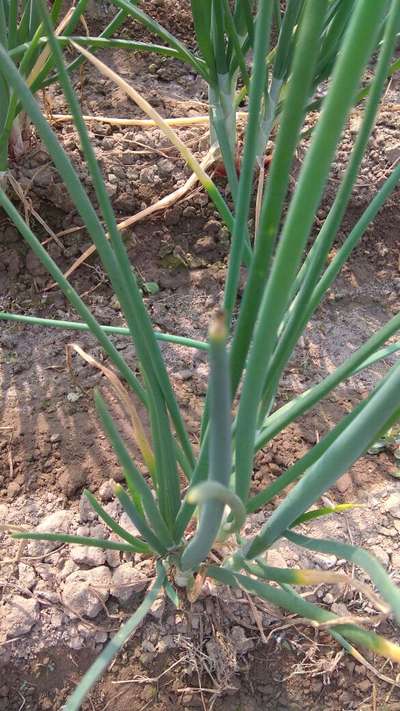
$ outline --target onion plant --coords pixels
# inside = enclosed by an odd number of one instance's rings
[[[305,0],[288,0],[284,4],[277,0],[260,4],[253,0],[191,0],[191,10],[198,51],[193,51],[145,11],[145,4],[137,0],[110,0],[111,4],[139,23],[161,41],[161,45],[148,42],[125,44],[126,48],[156,53],[182,61],[203,78],[208,88],[211,144],[217,143],[222,154],[226,171],[234,199],[237,192],[237,174],[240,162],[236,133],[236,111],[248,93],[256,26],[262,22],[266,35],[270,34],[271,24],[274,38],[266,58],[267,69],[258,119],[256,160],[262,170],[264,152],[272,130],[281,116],[291,74],[293,57],[306,5]],[[323,95],[325,82],[330,76],[340,49],[343,37],[355,7],[355,0],[328,0],[326,10],[321,10],[319,27],[320,41],[305,102],[309,109],[319,108],[321,97],[316,94],[318,88]],[[375,39],[376,45],[381,41],[385,20],[385,11],[379,22]],[[395,60],[387,68],[388,75],[399,67],[399,61]],[[274,5],[272,13],[262,6]],[[363,97],[368,91],[368,86],[363,89]],[[353,96],[354,103],[362,96]]]
[[[85,492],[96,513],[116,535],[113,540],[34,532],[15,532],[13,537],[72,542],[146,555],[155,559],[155,583],[135,613],[103,651],[64,707],[69,711],[79,708],[86,694],[139,623],[162,590],[175,601],[174,585],[186,587],[192,598],[204,576],[243,589],[328,629],[346,650],[359,659],[358,645],[399,662],[400,647],[351,620],[347,622],[297,594],[295,586],[348,581],[345,575],[311,569],[279,568],[268,565],[268,550],[282,538],[308,550],[334,554],[364,570],[381,597],[377,607],[400,622],[400,592],[380,563],[371,554],[351,544],[306,536],[301,525],[326,514],[339,514],[341,507],[320,507],[320,498],[400,415],[400,360],[390,367],[371,392],[286,471],[255,495],[250,488],[255,456],[266,444],[355,373],[398,349],[399,345],[385,345],[400,329],[400,315],[395,316],[331,373],[282,407],[276,403],[279,383],[295,347],[312,316],[347,259],[400,179],[400,166],[395,167],[329,262],[328,256],[346,210],[374,122],[392,58],[400,22],[400,1],[346,3],[353,8],[338,36],[334,64],[318,122],[292,195],[288,193],[291,164],[304,127],[307,105],[320,69],[322,47],[327,53],[325,31],[342,2],[314,0],[288,4],[288,12],[301,5],[301,15],[291,19],[291,60],[282,113],[256,231],[249,242],[247,232],[260,138],[260,117],[265,116],[265,88],[271,53],[270,35],[276,3],[259,0],[255,19],[248,12],[240,20],[250,36],[254,62],[249,77],[249,113],[234,213],[195,159],[169,128],[164,129],[201,180],[232,235],[222,307],[211,321],[207,344],[185,341],[188,346],[208,349],[210,369],[208,391],[197,445],[190,440],[154,330],[122,240],[99,167],[63,59],[62,46],[54,34],[53,25],[42,0],[37,5],[60,82],[68,102],[100,208],[98,215],[74,168],[3,43],[0,47],[0,75],[31,119],[62,178],[98,252],[127,323],[126,332],[135,345],[138,369],[134,372],[108,337],[111,330],[99,324],[4,192],[0,190],[0,204],[80,316],[81,322],[54,322],[58,326],[91,330],[113,365],[115,389],[131,410],[138,399],[147,411],[146,424],[132,414],[132,428],[142,461],[135,462],[99,391],[94,395],[98,414],[124,472],[126,486],[117,485],[114,493],[139,533],[134,536],[114,521],[90,492]],[[379,48],[358,134],[328,216],[320,229],[315,226],[315,218],[345,124],[369,63],[378,43]],[[124,81],[81,46],[84,56],[128,93],[153,119],[158,114]],[[257,533],[246,539],[242,529],[248,516],[279,496],[280,500]],[[249,262],[247,282],[239,305],[237,298],[240,265],[246,248]],[[376,604],[377,595],[367,588],[367,593]],[[219,30],[213,19],[211,35]],[[231,6],[220,3],[226,14]],[[206,9],[215,4],[202,0]],[[230,56],[237,50],[232,40]]]
[[[36,0],[3,0],[0,4],[0,43],[12,59],[34,94],[56,79],[57,74],[54,70],[54,62],[48,45]],[[2,75],[0,81],[0,178],[5,179],[8,168],[9,157],[17,159],[25,152],[29,135],[29,118],[23,108],[19,98]],[[65,43],[76,28],[86,9],[89,0],[80,0],[64,14],[62,0],[53,0],[49,4],[55,31],[61,43]],[[100,43],[111,36],[125,20],[126,14],[120,10],[98,38],[93,38],[93,42],[86,42],[92,47],[95,40]],[[70,68],[74,68],[78,62],[71,62]]]

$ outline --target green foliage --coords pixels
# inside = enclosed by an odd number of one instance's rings
[[[238,1],[234,4],[192,0],[200,57],[190,52],[127,0],[113,0],[118,7],[145,24],[207,79],[214,92],[213,122],[232,186],[235,207],[232,212],[211,180],[207,179],[207,191],[231,231],[232,241],[222,310],[211,324],[208,344],[180,339],[180,343],[209,350],[210,376],[197,450],[190,441],[145,304],[119,232],[102,176],[63,59],[63,42],[53,36],[52,23],[41,0],[38,4],[42,29],[51,48],[51,58],[70,108],[100,209],[97,214],[72,165],[42,113],[23,74],[17,68],[4,42],[0,46],[0,78],[36,126],[92,239],[122,309],[137,356],[138,371],[133,372],[109,339],[108,332],[93,316],[1,189],[0,204],[84,321],[68,327],[90,330],[104,349],[116,371],[146,410],[153,454],[136,465],[100,394],[96,394],[96,409],[125,475],[126,487],[118,486],[114,492],[139,532],[137,538],[122,530],[87,491],[91,504],[110,529],[122,539],[121,543],[93,540],[91,544],[143,552],[158,559],[156,584],[130,621],[122,629],[85,676],[65,708],[69,711],[77,710],[92,685],[147,612],[157,591],[163,588],[172,599],[174,592],[165,574],[191,588],[198,569],[222,583],[240,587],[316,623],[328,623],[332,634],[351,654],[353,641],[399,662],[400,648],[374,633],[342,622],[333,614],[299,597],[290,586],[306,584],[303,570],[284,571],[266,566],[263,557],[270,546],[283,537],[307,549],[338,554],[366,571],[396,618],[400,621],[400,593],[378,561],[365,552],[342,543],[306,538],[294,530],[301,522],[340,511],[327,508],[308,511],[384,430],[391,426],[399,408],[400,361],[396,362],[368,396],[276,481],[255,496],[250,495],[254,456],[265,444],[354,373],[400,348],[384,345],[400,328],[400,315],[394,316],[342,365],[296,399],[277,408],[276,396],[285,367],[311,316],[344,263],[400,179],[400,167],[395,168],[328,265],[327,258],[345,212],[371,132],[392,59],[400,23],[400,0],[384,3],[314,0],[288,3],[284,17],[277,15],[277,3]],[[365,70],[379,43],[379,51],[363,114],[361,128],[329,215],[315,237],[314,220],[349,112],[359,92]],[[299,143],[307,106],[320,79],[331,76],[320,116],[292,197],[287,194],[293,153]],[[264,186],[259,222],[250,240],[247,231],[256,165],[277,111],[282,111],[271,167]],[[249,91],[249,111],[240,177],[232,177],[232,113],[235,103],[230,79],[240,76]],[[245,517],[297,481],[256,535],[245,541],[240,534]],[[249,271],[236,322],[232,324],[242,258],[247,248]],[[88,544],[88,540],[54,534],[16,533],[15,538],[31,537]],[[277,47],[270,51],[270,31],[274,24],[280,28]],[[218,547],[222,565],[209,565],[209,552]],[[200,506],[196,533],[188,540],[187,530]],[[227,555],[222,542],[234,532],[233,553]],[[181,471],[190,485],[185,496],[181,491]],[[245,59],[253,51],[252,72]],[[238,403],[235,417],[231,414],[234,397]]]
[[[389,473],[395,478],[400,478],[400,412],[395,412],[388,427],[381,431],[368,450],[368,453],[374,455],[379,453],[382,451],[387,451],[392,453],[395,460],[396,468]]]
[[[255,51],[256,26],[260,24],[264,27],[264,41],[272,43],[266,55],[267,80],[263,82],[262,97],[255,136],[258,143],[256,158],[260,162],[272,130],[280,119],[292,75],[294,51],[297,46],[308,0],[288,0],[283,11],[279,2],[258,3],[254,0],[191,0],[192,16],[198,51],[193,51],[146,12],[146,3],[135,0],[109,0],[114,5],[143,26],[164,44],[126,42],[125,47],[129,49],[171,56],[187,64],[200,74],[208,84],[212,142],[216,141],[220,148],[233,194],[238,195],[235,166],[236,148],[236,130],[235,111],[249,92],[249,59]],[[317,53],[315,61],[302,63],[303,74],[310,73],[309,80],[302,79],[301,84],[305,92],[304,108],[315,109],[322,101],[314,98],[323,83],[330,78],[348,25],[355,7],[355,0],[323,0],[315,5],[314,21],[319,24],[320,43],[314,48]],[[384,23],[383,15],[376,28],[375,43],[381,41]],[[354,95],[353,102],[359,101],[369,93],[368,84],[360,95]],[[387,69],[388,76],[399,65],[395,60]]]
[[[57,75],[54,71],[54,62],[49,49],[41,18],[37,0],[3,0],[0,4],[0,43],[12,58],[33,93],[38,91],[54,80]],[[24,151],[29,132],[29,119],[24,111],[19,98],[2,74],[0,78],[0,174],[7,170],[9,154],[17,159]],[[78,24],[87,7],[88,0],[80,0],[64,15],[62,14],[63,0],[53,0],[50,4],[51,18],[59,36],[62,32],[61,42],[66,44]],[[88,38],[84,38],[85,44],[101,46],[101,40],[107,39],[125,20],[126,14],[120,11],[95,42]],[[70,68],[76,67],[77,62],[73,62]]]

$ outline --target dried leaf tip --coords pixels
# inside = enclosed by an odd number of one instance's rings
[[[208,336],[210,342],[222,342],[226,340],[227,336],[227,330],[226,326],[225,313],[223,309],[219,308],[214,313],[210,323]]]

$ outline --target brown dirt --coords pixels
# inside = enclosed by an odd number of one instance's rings
[[[83,706],[92,711],[153,708],[162,711],[176,707],[227,710],[366,709],[398,707],[400,692],[342,653],[328,635],[303,626],[287,626],[290,619],[261,606],[260,613],[267,641],[262,642],[252,610],[243,594],[212,590],[202,600],[177,612],[170,605],[143,625]],[[74,340],[98,359],[102,354],[90,335],[0,323],[1,426],[0,431],[0,513],[12,524],[37,525],[44,516],[61,509],[71,509],[78,524],[82,487],[97,493],[104,482],[121,477],[118,466],[99,427],[92,403],[92,389],[102,378],[74,356],[75,379],[66,367],[65,346]],[[127,232],[128,252],[143,283],[155,281],[161,290],[146,300],[156,328],[204,339],[209,315],[219,300],[224,279],[228,240],[213,208],[201,192]],[[33,595],[40,599],[40,619],[29,634],[0,648],[0,709],[33,711],[58,708],[104,644],[104,634],[115,628],[140,601],[140,594],[124,609],[112,597],[94,622],[98,633],[68,616],[59,596],[59,578],[69,559],[68,548],[43,559],[22,558],[34,571]],[[398,310],[400,290],[397,193],[381,212],[310,325],[287,370],[279,395],[282,403],[328,373]],[[186,169],[158,132],[116,128],[95,123],[90,131],[118,216],[123,219],[174,189],[187,178]],[[399,578],[398,519],[391,515],[388,500],[399,495],[399,482],[390,476],[396,465],[391,452],[364,456],[328,495],[331,501],[354,501],[366,506],[320,524],[318,533],[366,545]],[[301,455],[366,392],[388,366],[384,363],[354,378],[318,407],[274,439],[257,458],[253,488],[264,486]],[[0,308],[56,318],[75,317],[58,290],[45,291],[48,277],[5,217],[0,215]],[[203,84],[176,62],[105,52],[102,56],[136,84],[164,115],[188,115],[202,110],[197,102],[205,100]],[[81,224],[45,151],[33,140],[31,152],[14,170],[34,206],[54,231]],[[382,112],[339,238],[347,234],[398,155],[399,113]],[[162,347],[190,431],[195,437],[207,376],[205,356],[180,347]],[[122,318],[96,256],[74,274],[72,281],[102,323],[122,324]],[[87,68],[75,78],[85,112],[129,116],[139,115],[135,108],[110,84]],[[0,566],[2,603],[24,583],[26,571],[8,563],[17,549],[4,534],[0,539],[3,556]],[[172,13],[175,3],[158,0],[148,9],[184,39],[188,36],[187,5]],[[90,244],[82,231],[62,238],[64,249],[50,241],[49,251],[64,269]],[[351,591],[324,586],[314,596],[325,606],[343,605],[352,613],[364,612],[363,601]],[[350,123],[318,219],[323,220],[355,133]],[[67,124],[56,127],[59,136],[90,190],[74,130]],[[316,559],[284,543],[273,553],[276,565],[314,565]],[[204,148],[203,129],[184,129],[180,134],[200,152]],[[134,364],[135,353],[127,338],[114,338],[127,360]],[[53,111],[64,111],[62,99],[54,89],[49,96]],[[371,659],[378,669],[394,678],[398,670]],[[378,630],[398,639],[398,628],[388,623]],[[386,102],[398,101],[398,86],[393,80]],[[258,526],[266,512],[260,512],[249,525]],[[136,682],[119,687],[115,682],[134,678]],[[39,237],[48,237],[32,218]],[[346,571],[343,561],[332,562]]]

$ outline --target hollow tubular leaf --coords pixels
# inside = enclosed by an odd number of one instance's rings
[[[233,524],[229,526],[228,532],[235,532],[240,530],[244,523],[246,518],[246,510],[241,500],[231,490],[215,481],[207,481],[189,490],[188,497],[189,503],[200,506],[213,499],[220,501],[230,508],[233,516]]]
[[[176,451],[170,428],[168,416],[161,393],[157,385],[148,385],[147,389],[148,395],[149,411],[152,430],[152,437],[155,454],[155,480],[157,491],[158,503],[162,517],[171,532],[174,530],[176,517],[180,507],[180,484],[177,466]]]
[[[383,597],[389,604],[397,621],[400,621],[400,590],[391,580],[387,572],[378,560],[367,551],[346,543],[322,539],[312,538],[288,530],[285,534],[286,538],[297,545],[318,552],[337,555],[339,558],[343,558],[360,567],[369,574],[372,581]]]
[[[189,460],[193,461],[192,448],[166,371],[165,366],[154,335],[149,315],[145,307],[120,234],[116,222],[115,216],[87,130],[80,111],[79,105],[63,61],[61,50],[54,36],[49,18],[42,0],[39,1],[43,22],[52,50],[62,86],[70,107],[81,140],[83,152],[86,159],[110,238],[110,244],[97,216],[94,211],[87,196],[82,189],[71,164],[69,174],[70,182],[75,188],[77,181],[80,189],[80,201],[84,202],[92,227],[95,220],[98,229],[91,229],[87,226],[110,278],[126,318],[137,349],[142,369],[151,382],[158,382],[162,390],[184,451]],[[52,148],[59,156],[62,165],[66,163],[66,157],[45,121],[41,129],[48,139],[51,135]],[[66,171],[61,173],[68,186]],[[52,153],[55,163],[57,157]]]
[[[394,334],[400,329],[400,314],[397,314],[377,332],[372,335],[362,346],[330,374],[319,383],[308,390],[267,417],[264,421],[256,440],[256,450],[263,447],[267,442],[286,426],[304,413],[346,379],[368,364],[368,359],[376,354],[377,349],[382,345]]]
[[[115,488],[115,494],[122,506],[124,510],[132,522],[152,549],[161,556],[165,556],[167,549],[165,545],[157,537],[150,528],[133,501],[128,495],[121,485],[117,484]]]
[[[347,511],[352,510],[359,507],[359,505],[354,503],[348,503],[344,504],[340,504],[332,506],[326,506],[311,510],[301,515],[298,519],[294,521],[291,527],[295,527],[304,523],[306,523],[322,517],[337,513],[341,513]]]
[[[159,511],[150,488],[144,478],[136,468],[128,451],[119,433],[104,401],[100,394],[96,391],[95,396],[96,408],[105,431],[117,456],[125,475],[129,489],[138,493],[149,523],[159,539],[165,543],[167,547],[173,547],[173,541],[166,525]]]
[[[98,39],[101,41],[103,39],[110,39],[114,32],[116,32],[122,25],[126,19],[127,14],[124,10],[120,10],[120,12],[115,15],[110,22],[99,35]],[[80,55],[67,65],[67,71],[70,73],[77,69],[84,61],[83,57]],[[55,72],[42,82],[42,87],[44,88],[49,85],[58,80],[58,74]],[[36,91],[36,87],[33,84],[32,88]],[[97,49],[94,46],[93,49]]]
[[[80,536],[57,533],[41,533],[33,531],[31,532],[27,531],[25,532],[17,532],[12,534],[13,538],[20,540],[36,540],[66,543],[71,544],[76,544],[108,550],[118,550],[126,552],[135,552],[147,554],[151,554],[151,547],[133,536],[129,538],[129,543],[118,542],[107,539],[101,539],[93,537]],[[126,534],[122,537],[127,540],[126,536],[127,532],[123,532]]]
[[[202,55],[207,67],[208,75],[208,81],[212,84],[216,84],[216,69],[214,51],[213,45],[211,39],[211,18],[212,4],[213,0],[191,0],[191,8],[197,42]]]
[[[128,0],[112,0],[113,4],[119,7],[134,19],[138,21],[148,29],[163,40],[178,53],[180,58],[191,66],[207,81],[208,75],[207,66],[190,52],[187,47],[163,27],[155,20],[148,15],[142,10]]]
[[[226,337],[225,316],[224,311],[216,315],[211,323],[209,333],[209,346],[210,373],[209,392],[210,415],[209,460],[209,471],[207,484],[217,483],[225,490],[229,485],[232,467],[231,420],[231,401]],[[207,494],[202,507],[197,532],[183,553],[180,564],[181,570],[188,570],[194,568],[204,561],[208,554],[219,530],[226,502],[209,489],[203,489]],[[191,490],[189,490],[188,503],[194,504],[190,500]],[[198,488],[196,497],[199,493]]]
[[[400,361],[391,370],[383,382],[377,387],[365,406],[357,415],[353,421],[352,426],[345,429],[307,472],[273,513],[259,535],[247,546],[246,557],[251,559],[272,545],[294,521],[306,511],[351,465],[369,446],[374,437],[398,408],[400,381]]]
[[[289,74],[291,67],[290,59],[293,52],[293,46],[295,42],[294,36],[299,27],[296,28],[304,6],[304,0],[288,0],[287,5],[280,28],[273,66],[273,77],[278,80],[284,80]],[[319,14],[322,23],[324,17],[324,6],[321,5]],[[303,69],[307,70],[307,65],[305,64]],[[304,77],[304,84],[306,84],[306,78]]]
[[[386,180],[378,192],[374,197],[342,245],[316,285],[310,300],[310,305],[307,309],[307,313],[310,315],[332,283],[349,257],[352,251],[360,240],[367,228],[375,218],[387,199],[399,183],[400,179],[400,166],[396,166],[390,176]]]
[[[297,142],[305,111],[305,105],[311,86],[313,67],[316,61],[319,45],[319,36],[324,12],[320,13],[321,5],[326,6],[325,0],[311,0],[306,9],[306,14],[303,20],[294,59],[293,72],[281,120],[269,174],[267,181],[255,243],[254,254],[243,296],[231,350],[231,366],[233,395],[236,392],[245,363],[264,290],[285,197],[289,183],[290,171]]]
[[[216,580],[233,587],[240,586],[248,592],[256,595],[301,617],[316,623],[316,626],[328,622],[334,625],[335,619],[339,619],[335,614],[322,609],[299,596],[294,594],[286,588],[280,589],[238,573],[234,573],[225,568],[210,566],[207,570],[208,574]],[[400,650],[399,646],[374,633],[349,624],[340,624],[332,627],[332,632],[336,631],[344,637],[362,645],[380,655],[391,659],[396,662],[400,662]]]
[[[68,330],[85,331],[90,330],[86,323],[65,320],[51,319],[0,311],[0,320],[25,323],[27,324],[43,326],[51,328],[59,328]],[[158,341],[170,343],[208,352],[209,347],[207,342],[167,333],[154,331],[155,336]],[[104,333],[129,336],[131,335],[129,329],[125,327],[98,324]]]
[[[96,499],[90,491],[84,489],[84,494],[88,500],[93,509],[97,514],[111,529],[116,535],[125,540],[133,546],[137,545],[138,543],[149,551],[151,550],[147,544],[141,544],[143,543],[133,536],[121,526],[110,516]]]
[[[75,45],[76,48],[93,64],[98,68],[101,73],[110,78],[151,118],[170,141],[175,146],[210,196],[224,221],[231,231],[233,224],[233,220],[232,215],[227,205],[216,186],[197,160],[190,150],[173,129],[149,103],[147,100],[119,75],[108,67],[107,65],[82,47]],[[249,263],[251,255],[249,246],[245,255],[247,263]]]
[[[290,356],[296,343],[312,313],[318,304],[312,296],[316,282],[333,243],[343,217],[351,195],[375,120],[391,57],[393,53],[398,29],[400,24],[400,0],[395,0],[392,4],[386,26],[384,38],[360,129],[344,176],[340,184],[334,203],[306,261],[307,267],[299,292],[291,306],[289,317],[286,322],[284,330],[265,376],[266,388],[264,409],[268,411],[270,401],[274,397],[277,381]],[[396,179],[391,175],[390,185],[396,185]],[[371,209],[368,214],[375,217],[375,210]],[[375,205],[380,203],[375,195]]]
[[[339,434],[352,425],[353,421],[369,400],[365,400],[360,403],[347,415],[339,421],[337,425],[315,444],[301,459],[297,461],[263,490],[254,496],[248,499],[246,506],[247,512],[253,512],[270,501],[285,488],[295,481],[299,479],[309,467],[319,460],[322,455],[331,445],[335,441]]]
[[[130,638],[138,626],[146,616],[161,590],[166,576],[165,569],[159,565],[156,579],[151,589],[135,612],[105,647],[96,660],[83,677],[73,693],[64,706],[64,711],[78,711],[90,690],[102,674],[107,668],[112,660],[124,645]]]
[[[265,364],[269,362],[275,346],[278,330],[288,304],[291,285],[295,277],[323,190],[339,138],[365,66],[375,42],[377,25],[383,15],[384,9],[382,5],[372,4],[367,0],[361,0],[357,4],[337,62],[329,91],[325,100],[323,110],[301,172],[296,190],[290,205],[274,260],[269,280],[265,288],[260,309],[257,329],[249,355],[237,420],[237,437],[240,442],[236,459],[236,492],[245,500],[248,494],[257,425],[257,410],[264,383]]]
[[[46,268],[77,312],[84,320],[88,328],[95,336],[121,374],[141,400],[145,403],[146,397],[143,388],[125,361],[121,356],[95,318],[52,259],[30,228],[24,221],[15,207],[0,186],[0,203],[30,247]]]
[[[245,231],[248,219],[258,144],[259,128],[259,117],[266,79],[266,64],[265,60],[269,45],[269,37],[272,15],[272,3],[261,3],[255,38],[255,63],[250,86],[249,111],[249,118],[247,123],[243,158],[240,175],[236,213],[232,233],[232,244],[228,267],[224,298],[224,307],[227,313],[227,320],[229,324],[235,303],[239,278],[239,273],[245,241]]]

